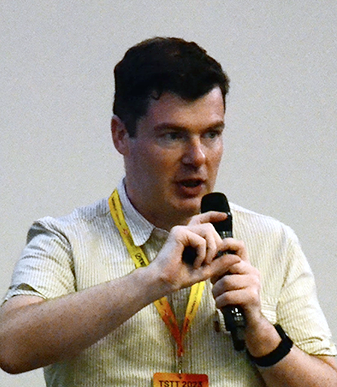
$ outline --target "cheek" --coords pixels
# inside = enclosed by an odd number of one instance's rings
[[[223,151],[223,146],[221,145],[216,149],[210,152],[209,159],[208,157],[210,167],[213,169],[214,169],[218,168],[221,162]],[[217,170],[213,171],[216,172],[216,171]]]
[[[177,150],[169,149],[163,149],[159,146],[153,146],[149,149],[144,148],[142,152],[143,153],[143,157],[147,159],[148,164],[154,169],[159,170],[166,170],[173,167],[176,162],[178,155]]]
[[[149,179],[156,177],[156,179],[161,180],[173,173],[174,167],[173,169],[175,157],[169,152],[164,152],[152,146],[150,150],[146,147],[141,148],[143,149],[138,149],[138,153],[136,158],[134,160],[134,164],[136,168],[142,173],[147,174]]]

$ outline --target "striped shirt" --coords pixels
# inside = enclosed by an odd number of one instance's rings
[[[69,215],[61,218],[46,217],[34,223],[28,234],[28,242],[14,271],[12,283],[5,300],[16,295],[36,295],[46,299],[55,298],[124,276],[134,270],[134,265],[111,217],[107,199],[103,199],[90,206],[77,209]],[[251,263],[260,270],[262,285],[261,294],[262,312],[271,323],[279,323],[298,347],[309,354],[322,355],[337,355],[326,320],[317,301],[313,275],[293,230],[272,218],[261,215],[231,204],[233,219],[233,232],[236,238],[243,240],[248,251]],[[81,386],[152,387],[152,375],[157,372],[177,372],[175,343],[153,304],[143,309],[110,334],[87,349],[74,359],[54,364],[45,368],[46,386],[59,387]],[[211,387],[235,386],[254,387],[265,385],[256,367],[250,363],[245,352],[238,352],[234,350],[221,313],[216,309],[211,290],[211,283],[207,281],[200,307],[184,342],[186,351],[183,363],[183,373],[207,373]],[[168,232],[156,228],[140,215],[128,200],[122,181],[118,189],[126,220],[136,246],[142,246],[150,262],[154,259],[168,236]],[[180,325],[183,321],[190,289],[184,289],[167,297]]]

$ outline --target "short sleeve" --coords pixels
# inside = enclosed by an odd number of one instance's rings
[[[77,291],[75,279],[71,245],[62,228],[62,225],[55,219],[48,217],[35,222],[29,230],[27,238],[27,244],[23,251],[21,256],[15,267],[10,288],[7,293],[4,300],[5,301],[14,296],[21,295],[33,295],[41,297],[45,299],[50,299]]]
[[[332,340],[332,336],[325,317],[318,302],[316,288],[313,273],[296,237],[293,232],[291,236],[288,240],[287,255],[287,263],[285,277],[277,307],[277,320],[291,337],[298,347],[309,354],[318,355],[336,355],[336,349]]]

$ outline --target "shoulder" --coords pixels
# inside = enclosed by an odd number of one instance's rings
[[[79,231],[85,232],[85,230],[92,229],[102,229],[105,223],[110,223],[111,219],[109,210],[108,199],[104,198],[90,205],[77,208],[67,215],[59,217],[46,216],[35,221],[31,227],[28,234],[28,241],[37,235],[37,234],[46,233],[58,234],[59,237],[65,237],[68,235],[75,234]]]
[[[264,235],[264,238],[271,236],[282,238],[290,238],[297,242],[297,237],[294,232],[292,228],[282,222],[271,216],[266,215],[259,213],[253,211],[245,208],[233,203],[230,203],[230,206],[233,217],[233,225],[239,233],[244,233],[249,235],[253,233],[255,238],[260,235]]]
[[[291,269],[300,268],[300,270],[309,270],[307,261],[303,252],[297,236],[291,227],[272,217],[249,210],[235,204],[230,205],[233,217],[233,233],[234,237],[243,241],[248,251],[252,264],[265,273],[280,272],[285,273]]]

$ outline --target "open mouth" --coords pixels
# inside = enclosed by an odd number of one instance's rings
[[[187,188],[194,188],[200,186],[202,184],[202,180],[198,179],[191,179],[189,180],[185,180],[180,182],[181,185]]]
[[[201,196],[206,193],[206,181],[202,179],[196,178],[192,178],[190,179],[184,179],[179,181],[178,184],[178,192],[181,197],[186,198],[196,198]]]
[[[179,185],[182,190],[185,194],[194,196],[195,195],[199,195],[202,190],[203,190],[205,182],[204,180],[196,178],[191,178],[193,179],[186,179],[179,181]]]

